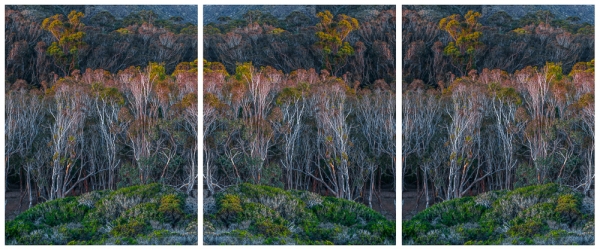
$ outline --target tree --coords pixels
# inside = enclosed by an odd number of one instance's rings
[[[317,13],[317,17],[320,19],[320,23],[316,25],[319,30],[316,35],[320,41],[316,44],[322,49],[324,60],[324,66],[328,71],[337,76],[338,70],[345,66],[348,57],[354,54],[354,48],[345,40],[352,31],[359,29],[360,25],[356,19],[343,14],[337,16],[337,21],[333,21],[333,15],[328,11],[326,11]]]
[[[518,93],[512,88],[501,88],[492,90],[492,98],[491,105],[497,133],[501,145],[500,150],[505,173],[503,182],[505,189],[511,189],[513,182],[514,184],[513,175],[518,163],[516,158],[517,138],[521,133],[524,127],[524,123],[517,120],[517,108],[523,103]]]
[[[198,153],[197,142],[198,137],[197,133],[198,129],[198,91],[197,87],[198,79],[198,64],[197,60],[189,63],[181,63],[177,68],[178,70],[174,73],[180,94],[182,100],[176,105],[180,111],[175,115],[182,117],[183,122],[182,126],[186,136],[183,154],[187,160],[185,171],[184,184],[183,184],[188,194],[195,188],[198,181],[198,166],[197,157]]]
[[[373,91],[365,91],[359,95],[359,99],[356,104],[356,118],[357,128],[361,133],[364,139],[365,149],[365,157],[358,157],[363,159],[356,164],[365,164],[366,169],[369,173],[369,196],[368,200],[370,205],[375,186],[375,172],[379,169],[383,169],[382,172],[386,169],[391,169],[394,177],[394,190],[395,188],[395,125],[395,94],[391,91],[377,89]],[[389,164],[384,164],[385,160],[384,155],[388,155],[390,159]],[[405,103],[404,107],[412,105]],[[354,147],[358,147],[358,142],[356,142]],[[403,136],[406,132],[407,131],[403,131]]]
[[[304,126],[303,123],[303,117],[305,116],[306,100],[306,89],[301,86],[294,88],[285,88],[279,95],[276,100],[281,116],[275,126],[281,138],[283,157],[280,161],[283,169],[285,170],[285,185],[287,189],[298,188],[297,184],[294,186],[293,178],[294,174],[293,170],[297,164],[295,158],[297,157],[298,151],[300,135]]]
[[[457,14],[452,15],[441,19],[438,25],[441,30],[445,30],[450,36],[453,41],[448,44],[444,49],[444,54],[452,57],[456,67],[461,76],[465,76],[467,72],[474,68],[476,55],[483,45],[478,39],[483,35],[478,30],[482,24],[477,23],[477,19],[482,16],[479,12],[469,11],[463,18]]]
[[[110,87],[98,86],[93,101],[93,105],[95,109],[99,124],[98,125],[99,130],[106,153],[104,159],[106,163],[106,169],[108,169],[108,189],[116,189],[117,185],[118,169],[121,164],[118,154],[120,150],[120,146],[118,145],[118,141],[125,129],[125,123],[119,119],[119,113],[121,109],[125,104],[125,100],[121,93],[116,88]]]
[[[54,104],[50,111],[50,113],[54,121],[51,128],[51,139],[49,143],[53,152],[52,159],[52,171],[51,184],[49,192],[49,200],[65,197],[71,191],[75,188],[77,184],[83,181],[95,173],[85,173],[83,165],[78,162],[83,153],[83,129],[86,116],[85,110],[88,108],[88,102],[89,98],[81,86],[72,85],[72,83],[65,81],[57,83],[53,88],[53,96]]]
[[[546,183],[548,177],[550,164],[546,162],[552,154],[552,141],[557,138],[553,127],[554,121],[555,103],[551,100],[550,89],[550,83],[557,76],[551,73],[554,64],[549,64],[540,72],[529,67],[516,74],[519,85],[524,87],[524,95],[528,95],[525,102],[530,119],[525,128],[525,137],[535,169],[536,180],[538,184]]]
[[[426,197],[426,205],[428,208],[430,201],[428,181],[432,166],[431,155],[433,150],[431,145],[441,120],[440,114],[441,104],[436,98],[435,94],[428,93],[421,89],[409,90],[403,93],[403,109],[402,113],[403,117],[402,128],[402,171],[404,179],[409,168],[409,164],[405,161],[414,155],[418,160],[410,164],[419,166],[423,174],[423,185]]]
[[[59,14],[53,16],[45,19],[42,23],[42,28],[48,31],[52,34],[56,41],[51,44],[47,51],[48,54],[54,57],[57,65],[63,72],[64,76],[68,75],[73,70],[78,68],[79,64],[81,49],[86,45],[83,39],[86,34],[82,31],[84,26],[80,19],[84,17],[83,13],[73,10],[65,21],[63,16]]]
[[[156,128],[158,115],[158,108],[153,91],[153,86],[158,79],[156,77],[161,77],[160,70],[154,72],[149,65],[144,71],[131,67],[118,75],[122,85],[127,88],[125,93],[129,101],[128,109],[126,115],[123,115],[123,119],[129,124],[126,135],[132,149],[139,176],[139,183],[143,184],[150,182],[151,175],[151,168],[155,166],[151,157],[156,155],[157,143],[152,139],[157,138]]]
[[[316,120],[318,133],[317,138],[319,145],[318,155],[324,162],[325,166],[323,170],[319,169],[319,177],[313,175],[313,177],[319,181],[338,198],[353,199],[350,184],[349,166],[350,140],[350,126],[348,122],[348,117],[352,111],[351,106],[346,103],[347,99],[345,86],[338,84],[332,84],[331,88],[323,86],[317,90],[313,97],[317,107]]]
[[[452,88],[451,99],[450,105],[445,109],[451,121],[447,127],[448,135],[448,139],[447,143],[449,150],[449,172],[447,185],[446,200],[462,197],[473,185],[484,177],[473,178],[479,172],[475,169],[481,164],[476,162],[480,152],[479,144],[481,139],[480,135],[481,125],[484,116],[483,111],[487,101],[480,91],[474,86],[470,86],[458,80]]]
[[[21,164],[26,173],[26,187],[29,199],[29,207],[32,206],[33,200],[32,185],[36,184],[32,181],[32,176],[41,163],[36,158],[37,154],[34,150],[34,145],[39,138],[38,137],[42,132],[40,125],[43,121],[43,101],[35,91],[28,91],[25,89],[13,90],[7,93],[6,104],[6,111],[5,128],[6,138],[5,157],[6,161],[5,176],[5,185],[9,185],[7,179],[11,169],[10,160],[13,155],[17,155],[21,161]]]
[[[256,184],[261,183],[261,176],[263,172],[264,165],[268,155],[274,133],[268,119],[273,103],[275,87],[282,81],[282,73],[268,67],[260,71],[256,70],[251,63],[245,63],[238,66],[236,70],[236,80],[241,82],[246,88],[245,93],[242,98],[241,109],[241,118],[243,125],[242,136],[238,139],[238,143],[242,145],[241,149],[244,153],[246,162],[252,182]]]

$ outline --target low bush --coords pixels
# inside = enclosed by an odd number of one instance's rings
[[[135,244],[197,244],[197,210],[191,209],[185,209],[186,195],[177,191],[172,188],[158,184],[150,184],[124,188],[114,191],[106,191],[92,192],[76,197],[69,197],[39,204],[17,216],[14,220],[6,221],[6,243],[10,245],[26,244],[45,245],[60,245]]]
[[[593,224],[593,205],[593,200],[589,199],[584,200],[583,195],[567,187],[551,183],[547,184],[531,186],[520,188],[510,191],[494,191],[478,195],[477,197],[468,197],[456,199],[437,204],[417,214],[410,220],[403,222],[402,227],[403,244],[433,245],[440,244],[490,244],[494,245],[501,244],[594,244],[593,228],[589,226]]]
[[[277,188],[265,186],[248,184],[241,184],[227,189],[217,194],[212,198],[205,199],[205,208],[214,208],[204,212],[204,245],[277,244],[316,245],[341,244],[395,244],[395,222],[387,219],[373,210],[361,204],[346,200],[329,197],[324,197],[310,192],[293,190],[287,191]]]

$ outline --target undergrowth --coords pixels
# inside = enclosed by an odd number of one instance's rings
[[[257,244],[280,245],[331,245],[335,244],[372,245],[395,244],[396,225],[394,221],[390,221],[375,211],[361,204],[346,200],[329,197],[322,197],[311,192],[291,190],[287,191],[274,187],[246,184],[242,184],[228,189],[204,200],[204,244],[213,245],[240,245]]]
[[[17,216],[14,220],[6,222],[6,245],[63,245],[136,244],[197,244],[197,207],[194,211],[195,204],[189,204],[197,201],[169,187],[158,184],[150,184],[124,188],[114,191],[100,191],[87,193],[77,197],[68,197],[39,204]]]
[[[421,212],[408,221],[403,222],[402,229],[402,244],[413,245],[481,244],[490,245],[513,244],[570,244],[581,245],[594,244],[594,223],[593,200],[567,187],[551,183],[550,184],[529,186],[509,191],[494,191],[482,194],[475,197],[465,197],[451,200],[437,204]]]

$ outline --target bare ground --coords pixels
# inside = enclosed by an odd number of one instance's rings
[[[381,193],[380,197],[381,201],[381,205],[378,198],[373,197],[372,208],[377,211],[383,215],[389,220],[396,220],[396,195],[394,191],[392,190],[382,190]]]
[[[419,199],[419,192],[415,189],[407,189],[402,191],[402,220],[404,221],[409,220],[418,213],[426,208],[426,200],[423,194]],[[433,205],[430,201],[430,206]]]
[[[19,214],[28,209],[28,202],[29,204],[28,198],[25,193],[22,197],[19,191],[7,191],[5,195],[5,220],[11,220],[15,218]],[[32,204],[35,205],[36,203]]]

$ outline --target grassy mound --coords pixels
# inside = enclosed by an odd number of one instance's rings
[[[77,197],[68,197],[39,204],[24,212],[11,221],[6,221],[6,244],[58,245],[75,244],[197,244],[197,200],[178,192],[172,188],[158,184],[151,184],[124,188],[114,191],[99,191],[87,193]]]
[[[509,191],[495,191],[481,194],[475,197],[466,197],[452,200],[435,205],[423,211],[402,225],[403,244],[443,245],[448,244],[576,244],[580,245],[594,244],[594,206],[593,199],[587,198],[570,188],[551,183],[543,185],[530,186]]]
[[[373,210],[361,204],[342,199],[330,197],[323,197],[307,191],[287,191],[277,188],[247,184],[235,186],[204,200],[204,244],[212,245],[275,244],[395,244],[395,222],[387,219]]]

